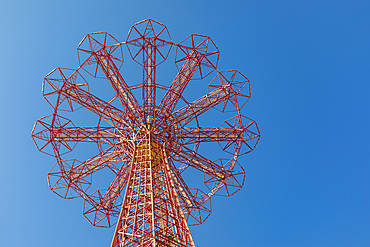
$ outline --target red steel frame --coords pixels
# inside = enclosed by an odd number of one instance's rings
[[[238,164],[237,159],[240,155],[251,152],[257,145],[260,135],[256,122],[241,115],[241,109],[251,95],[249,79],[236,70],[222,72],[217,69],[219,54],[217,47],[209,37],[202,35],[191,35],[178,44],[173,42],[166,27],[157,21],[148,19],[135,24],[130,30],[126,42],[119,42],[106,32],[92,33],[84,37],[78,48],[80,66],[75,70],[56,68],[46,76],[43,83],[43,94],[54,110],[53,114],[42,118],[36,122],[31,134],[38,149],[55,157],[57,162],[48,175],[49,187],[62,198],[71,198],[79,196],[85,198],[84,215],[93,225],[111,227],[118,219],[111,247],[126,246],[195,246],[188,225],[201,224],[211,214],[210,197],[223,191],[226,196],[232,195],[243,186],[245,176],[244,171]],[[122,47],[127,45],[131,58],[143,67],[142,83],[131,87],[126,83],[120,72],[120,66],[123,62]],[[170,86],[166,87],[156,83],[156,67],[166,60],[172,47],[176,48],[175,63],[178,68],[178,72]],[[210,84],[208,93],[193,102],[187,102],[182,95],[189,82],[197,74],[201,80],[211,73],[217,74]],[[114,97],[109,101],[105,101],[91,94],[88,89],[89,84],[85,78],[86,72],[93,78],[98,78],[100,73],[111,85],[114,91]],[[83,107],[99,116],[97,127],[76,127],[70,119],[61,116],[62,111],[75,112],[79,107]],[[234,112],[233,118],[226,119],[220,127],[201,127],[198,120],[199,116],[216,107],[221,113]],[[98,147],[98,154],[82,162],[64,157],[80,142],[95,143]],[[208,191],[204,192],[199,189],[190,189],[181,174],[190,167],[194,168],[205,174],[204,182]],[[110,169],[115,175],[108,188],[90,192],[92,174],[103,169]],[[198,153],[199,144],[217,142],[228,157],[212,161]],[[133,89],[142,89],[142,101],[141,106],[133,93]],[[167,89],[161,101],[156,98],[158,89]],[[185,102],[184,106],[176,107],[181,99]],[[118,100],[119,106],[111,103]]]

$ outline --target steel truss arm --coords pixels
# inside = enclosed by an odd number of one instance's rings
[[[172,124],[181,123],[182,126],[185,126],[193,120],[198,116],[204,113],[210,109],[220,104],[233,97],[237,97],[237,92],[234,90],[232,81],[228,83],[218,87],[212,91],[200,98],[174,112],[175,119],[171,121]],[[218,76],[222,76],[221,72]],[[243,83],[247,84],[248,82]]]
[[[73,147],[69,143],[87,142],[101,144],[107,144],[114,145],[115,142],[119,142],[120,137],[108,131],[115,129],[111,127],[100,128],[98,127],[53,127],[43,122],[44,127],[46,124],[46,128],[41,131],[32,134],[32,138],[40,140],[45,141],[45,145],[39,149],[41,150],[47,145],[51,143],[59,150],[58,146],[63,145],[67,150],[72,151]]]
[[[179,162],[189,164],[187,165],[197,169],[202,172],[204,172],[206,176],[204,182],[209,189],[210,189],[208,193],[202,194],[197,201],[199,205],[203,204],[207,201],[221,189],[225,188],[227,197],[233,194],[241,188],[242,186],[239,181],[239,177],[242,176],[242,180],[244,181],[245,174],[244,171],[238,171],[234,170],[236,162],[236,155],[231,159],[225,163],[221,161],[220,165],[205,158],[191,150],[183,146],[182,149],[184,150],[171,150],[173,155],[173,159]],[[234,191],[230,191],[231,187]]]
[[[155,118],[156,112],[154,111],[156,95],[156,84],[155,80],[156,74],[156,66],[166,60],[173,44],[168,31],[166,27],[162,24],[153,20],[146,20],[136,23],[130,30],[126,42],[127,46],[132,59],[139,64],[142,65],[143,71],[142,96],[143,103],[142,108],[143,119],[148,122]]]
[[[54,141],[75,142],[92,142],[99,143],[112,144],[121,138],[112,132],[117,128],[111,127],[58,127],[51,130]]]
[[[135,98],[129,88],[127,84],[124,80],[118,69],[114,63],[112,58],[111,58],[109,53],[106,48],[102,48],[99,52],[93,53],[94,57],[106,76],[120,101],[122,106],[124,110],[128,115],[131,121],[134,121],[135,116],[139,116],[137,111],[140,109],[138,104]]]
[[[201,198],[197,197],[195,197],[186,184],[178,170],[172,165],[171,166],[171,177],[175,187],[178,193],[177,194],[180,201],[182,205],[182,208],[187,217],[191,216],[200,224],[207,218],[211,211],[211,210],[203,206],[204,202]],[[201,211],[209,213],[206,217],[202,217]]]
[[[221,166],[213,162],[193,151],[185,146],[182,146],[182,149],[174,149],[170,151],[177,157],[173,157],[173,159],[180,162],[190,164],[188,165],[197,169],[202,172],[203,172],[212,177],[214,177],[218,179],[225,180],[227,177],[232,176],[232,173],[226,170]]]
[[[156,80],[155,82],[156,68],[155,64],[156,62],[156,50],[150,42],[150,39],[147,44],[148,45],[143,46],[143,87],[142,92],[143,104],[144,118],[147,119],[148,115],[153,115],[149,117],[155,118],[154,114],[153,110],[155,106],[156,88]]]
[[[245,125],[240,128],[222,127],[184,127],[183,131],[177,137],[177,139],[181,139],[182,141],[181,143],[185,145],[190,144],[205,142],[221,141],[230,142],[246,142],[252,139],[259,137],[259,134],[253,132],[248,129],[253,123],[252,122]]]
[[[127,113],[129,118],[133,121],[138,109],[138,105],[136,100],[119,71],[119,69],[114,61],[121,63],[123,63],[123,59],[122,46],[125,42],[120,43],[111,35],[105,32],[96,32],[86,35],[78,46],[79,57],[83,54],[88,54],[87,58],[83,63],[80,59],[80,67],[87,71],[84,67],[88,66],[92,64],[97,64],[97,65],[93,74],[90,74],[94,77],[97,77],[98,68],[100,67],[106,78],[107,78],[121,103],[123,110]]]
[[[196,207],[197,204],[192,194],[179,173],[176,168],[171,167],[171,177],[178,192],[180,192],[178,195],[180,199],[186,206],[186,207],[191,208]]]
[[[124,161],[120,169],[117,173],[114,179],[110,185],[107,190],[99,190],[91,195],[85,195],[85,200],[84,213],[85,217],[89,220],[91,224],[96,225],[105,219],[106,219],[108,228],[116,222],[112,222],[112,217],[114,218],[118,216],[120,208],[120,202],[116,202],[127,183],[129,175],[130,167],[130,161]],[[105,193],[101,192],[105,191]]]
[[[176,76],[162,100],[159,107],[164,114],[168,115],[172,113],[178,102],[182,94],[191,78],[204,57],[204,54],[201,54],[193,50],[187,58],[183,65]]]
[[[77,166],[68,171],[68,178],[74,183],[79,182],[77,181],[91,174],[106,167],[122,161],[124,160],[122,157],[124,154],[123,150],[118,150],[113,146],[109,148],[89,159]]]
[[[103,208],[109,208],[110,205],[118,198],[127,182],[129,174],[130,168],[130,162],[126,161],[118,173],[115,177],[111,184],[102,198],[100,202]]]
[[[94,113],[98,115],[103,117],[109,124],[116,125],[113,123],[120,123],[129,126],[126,114],[120,110],[116,108],[110,104],[100,99],[86,91],[81,88],[73,82],[74,77],[73,74],[78,73],[78,69],[68,78],[65,77],[61,69],[57,68],[63,77],[63,84],[61,88],[56,90],[58,94],[70,99],[76,103],[88,109]],[[47,75],[44,80],[54,87],[53,81],[56,79],[49,78]],[[55,110],[57,110],[58,104],[57,102]],[[53,70],[49,75],[53,72]]]

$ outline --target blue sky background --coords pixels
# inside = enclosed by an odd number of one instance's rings
[[[369,141],[370,45],[370,3],[366,1],[286,1],[159,1],[36,1],[0,1],[0,3],[0,213],[0,246],[110,246],[113,230],[92,227],[82,216],[82,200],[63,200],[50,191],[45,178],[55,160],[37,151],[31,139],[31,130],[35,121],[53,112],[41,95],[41,81],[55,67],[77,68],[78,64],[76,49],[78,44],[86,34],[96,31],[106,31],[121,41],[125,40],[130,26],[143,19],[151,18],[161,22],[167,26],[174,42],[179,42],[191,33],[207,34],[214,40],[220,51],[219,69],[238,69],[250,79],[252,84],[252,96],[243,113],[256,120],[261,130],[261,139],[255,151],[239,160],[248,174],[244,188],[231,198],[214,198],[212,215],[203,225],[191,228],[196,244],[201,246],[370,246],[370,186],[369,182],[370,146]]]

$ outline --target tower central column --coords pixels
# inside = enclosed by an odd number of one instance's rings
[[[149,136],[148,140],[136,146],[134,157],[131,166],[130,176],[128,181],[120,215],[117,224],[111,247],[136,246],[160,247],[165,246],[177,247],[178,246],[195,247],[194,243],[179,201],[164,148],[163,146],[153,141]]]

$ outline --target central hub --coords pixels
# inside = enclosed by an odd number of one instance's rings
[[[163,158],[163,153],[162,146],[152,141],[146,141],[136,147],[135,156],[136,163],[139,163],[149,168],[149,167],[153,168],[159,166],[160,166],[161,163],[164,157]]]

